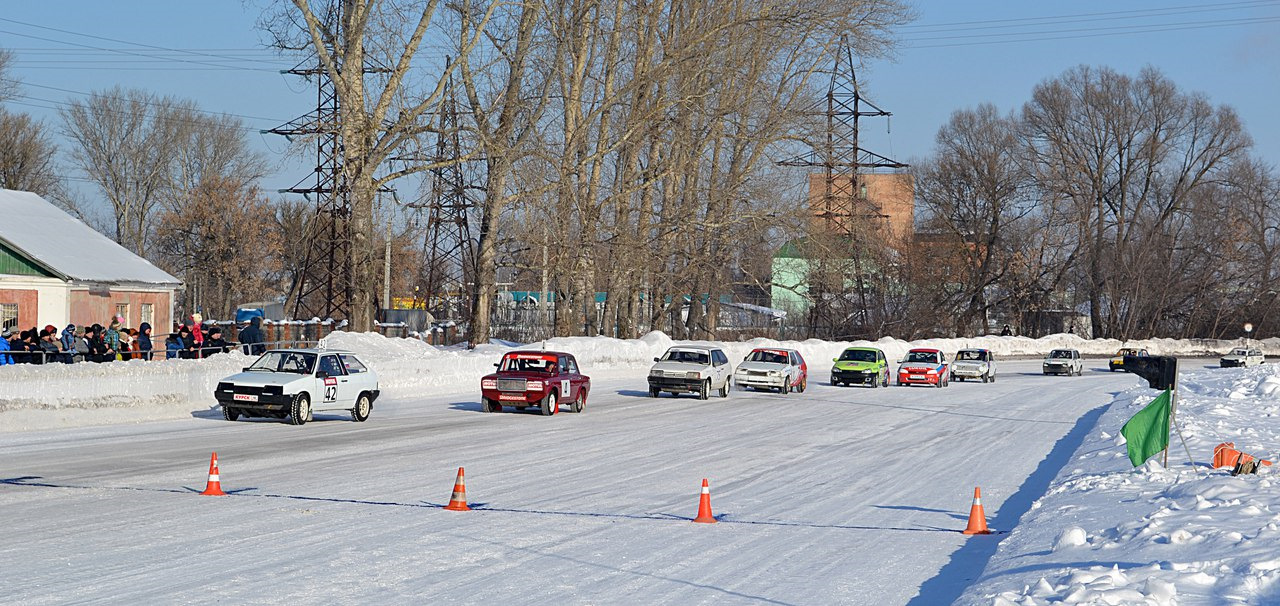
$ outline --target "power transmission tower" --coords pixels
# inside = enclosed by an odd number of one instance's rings
[[[427,261],[425,279],[427,308],[438,318],[455,320],[468,316],[471,299],[466,283],[475,279],[475,252],[470,230],[470,221],[474,203],[468,196],[468,187],[462,163],[458,161],[462,154],[458,125],[458,108],[454,84],[451,76],[439,112],[439,128],[432,160],[440,165],[431,172],[431,191],[429,200],[418,205],[428,209],[427,229],[424,241],[424,257]]]
[[[778,164],[822,169],[822,188],[820,197],[815,198],[810,179],[810,199],[815,217],[821,220],[824,233],[838,237],[850,250],[844,252],[852,255],[853,271],[829,271],[827,254],[819,254],[817,272],[811,269],[808,287],[812,303],[809,309],[811,327],[829,333],[823,336],[848,336],[869,333],[871,316],[865,256],[875,243],[871,236],[884,233],[888,217],[878,202],[867,195],[867,185],[863,176],[866,170],[905,168],[909,166],[863,148],[859,145],[860,119],[866,117],[887,117],[891,115],[863,97],[858,87],[851,46],[843,36],[835,53],[826,100],[824,137],[821,144],[806,154]],[[849,314],[844,304],[846,273],[852,273],[858,296],[858,309]]]
[[[292,301],[292,318],[348,318],[351,310],[352,289],[351,254],[352,233],[350,227],[351,210],[349,186],[343,176],[342,164],[343,152],[340,131],[341,113],[336,89],[327,71],[316,56],[314,67],[298,67],[280,72],[316,80],[316,110],[283,125],[263,132],[280,135],[290,139],[296,136],[314,136],[316,148],[316,164],[312,172],[314,185],[306,185],[312,178],[305,178],[293,187],[279,191],[304,195],[309,200],[315,199],[316,209],[306,236],[308,245],[302,266],[289,295]],[[333,3],[326,18],[329,23],[341,24],[341,3]],[[362,74],[387,73],[387,69],[362,66]],[[330,56],[337,56],[330,47]]]

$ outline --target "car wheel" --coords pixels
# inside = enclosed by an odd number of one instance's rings
[[[880,380],[878,376],[877,377],[873,377],[869,384],[871,388],[875,388],[879,387]]]
[[[649,397],[654,398],[658,398],[660,394],[659,390],[655,388],[650,388],[649,391]]]
[[[577,413],[581,413],[587,404],[588,390],[584,388],[580,390],[578,398],[573,403],[571,407],[572,412]]]
[[[551,390],[541,403],[541,414],[544,416],[550,416],[556,413],[559,407],[558,399],[555,392]]]
[[[841,385],[840,381],[834,380],[834,379],[830,381],[830,384],[837,387]]]
[[[299,393],[294,399],[291,404],[290,411],[290,423],[294,425],[304,425],[311,417],[311,408],[309,398],[306,393]]]
[[[482,407],[482,411],[486,413],[492,413],[501,412],[503,406],[495,400],[488,398],[483,398]],[[523,408],[522,406],[517,408]]]
[[[785,377],[783,383],[782,387],[780,389],[780,393],[784,395],[789,394],[792,390],[792,388],[789,377]]]
[[[797,389],[798,393],[803,393],[807,387],[807,377],[803,378]]]
[[[371,411],[371,402],[367,394],[361,394],[357,401],[355,406],[351,412],[352,420],[356,422],[363,422],[368,419]]]
[[[883,387],[887,387],[890,385],[890,381],[888,373],[886,371],[886,374],[885,372],[881,381],[881,386]]]
[[[993,373],[992,372],[989,376],[989,381],[993,383],[996,381],[996,375]]]
[[[240,414],[240,410],[227,406],[223,406],[223,415],[225,420],[230,421],[235,421],[239,418]]]
[[[699,388],[698,395],[699,400],[708,400],[710,392],[710,379],[708,378],[702,382]]]
[[[731,378],[726,377],[725,381],[719,393],[720,397],[724,398],[728,397],[731,390]]]

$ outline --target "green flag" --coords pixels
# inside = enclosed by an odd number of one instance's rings
[[[1169,439],[1171,399],[1170,391],[1166,390],[1143,409],[1126,422],[1120,431],[1127,441],[1128,456],[1135,467],[1140,465],[1153,455],[1167,448]]]

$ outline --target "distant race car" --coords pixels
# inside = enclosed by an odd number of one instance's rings
[[[1124,356],[1148,357],[1149,355],[1146,349],[1138,348],[1121,348],[1109,361],[1109,368],[1112,373],[1118,370],[1124,370]]]
[[[882,350],[869,347],[849,347],[842,352],[839,357],[833,359],[833,366],[831,370],[831,383],[836,386],[854,384],[864,384],[874,387],[887,387],[890,381],[889,376],[890,372],[886,357]]]
[[[958,352],[951,366],[951,378],[962,382],[969,378],[980,379],[983,383],[996,381],[996,363],[994,354],[989,349],[963,349]]]
[[[914,384],[934,385],[940,388],[948,386],[949,376],[949,366],[944,353],[940,350],[929,348],[917,348],[909,350],[906,357],[902,360],[898,370],[897,384],[907,386]]]
[[[506,353],[497,365],[497,372],[481,378],[482,405],[485,412],[501,412],[504,405],[514,406],[518,411],[537,406],[543,415],[549,416],[557,413],[562,402],[570,403],[572,412],[579,413],[585,409],[591,385],[590,377],[582,374],[573,355],[561,352],[545,351],[515,351]]]
[[[1248,367],[1262,364],[1265,359],[1260,349],[1240,347],[1232,350],[1227,354],[1220,358],[1220,367],[1224,368],[1233,367]]]
[[[217,384],[214,394],[223,411],[225,420],[234,421],[241,416],[254,417],[290,418],[291,424],[300,425],[312,420],[313,411],[349,410],[353,421],[363,422],[369,417],[373,404],[380,392],[378,375],[350,352],[321,349],[283,349],[268,351],[241,372],[223,379]]]
[[[1056,349],[1051,351],[1042,363],[1043,374],[1048,375],[1052,374],[1057,375],[1063,374],[1081,376],[1083,368],[1083,363],[1078,351],[1074,349]]]
[[[800,353],[796,350],[775,348],[756,348],[738,365],[732,380],[741,388],[764,389],[776,390],[780,393],[786,394],[792,391],[803,392],[807,386],[807,365]]]
[[[657,397],[664,391],[674,394],[687,393],[694,393],[705,401],[714,390],[720,397],[727,397],[732,387],[732,368],[724,351],[720,347],[690,345],[672,347],[662,356],[654,359],[655,363],[649,371],[648,380],[649,393],[651,397]]]

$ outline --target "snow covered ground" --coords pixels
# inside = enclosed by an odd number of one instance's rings
[[[1192,368],[1183,364],[1177,418],[1196,466],[1192,467],[1175,433],[1169,456],[1170,469],[1162,468],[1157,457],[1135,470],[1126,457],[1120,427],[1157,393],[1143,386],[1120,392],[1050,488],[1003,542],[981,577],[960,602],[965,604],[1026,605],[1063,604],[1255,604],[1280,604],[1280,480],[1274,467],[1262,467],[1257,475],[1230,476],[1227,469],[1209,469],[1215,445],[1233,441],[1238,449],[1275,462],[1280,451],[1280,366],[1270,364],[1247,369]]]
[[[595,382],[587,412],[552,416],[480,413],[476,386],[504,346],[490,345],[473,352],[369,335],[339,334],[331,345],[356,350],[379,371],[385,392],[366,424],[333,414],[301,427],[262,420],[227,423],[211,404],[212,383],[249,362],[238,354],[201,361],[0,368],[0,571],[0,600],[27,603],[418,603],[425,602],[575,604],[630,603],[910,604],[1161,604],[1280,603],[1274,580],[1280,572],[1274,471],[1238,478],[1189,466],[1175,441],[1174,470],[1129,468],[1118,427],[1153,395],[1132,375],[1106,372],[1100,360],[1089,361],[1084,377],[1043,377],[1037,360],[1010,360],[1065,346],[1104,356],[1121,344],[1059,336],[1036,340],[1013,337],[878,343],[894,359],[911,346],[986,346],[1005,356],[998,383],[931,388],[834,388],[826,384],[826,362],[847,343],[791,342],[809,358],[815,378],[804,395],[734,392],[729,399],[647,398],[643,374],[653,358],[672,343],[659,333],[632,342],[598,338],[554,339],[546,347],[574,352]],[[1197,459],[1204,462],[1220,440],[1273,460],[1280,432],[1280,367],[1206,369],[1214,360],[1184,360],[1179,421]],[[989,522],[999,535],[962,536],[974,486],[981,486]],[[457,467],[465,465],[472,512],[444,512]],[[198,497],[211,451],[220,455],[225,498]],[[691,524],[703,477],[711,480],[715,526]],[[1201,354],[1204,342],[1138,343],[1162,354]],[[731,358],[774,341],[725,344]]]

